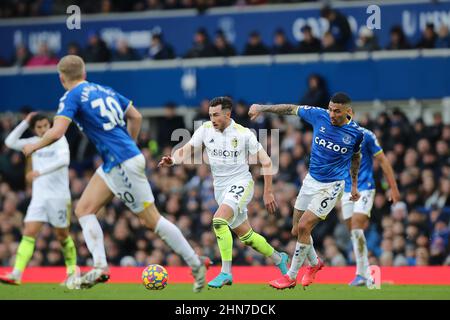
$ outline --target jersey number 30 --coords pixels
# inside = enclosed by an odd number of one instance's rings
[[[101,98],[95,100],[91,102],[91,107],[94,109],[100,107],[100,115],[108,120],[108,122],[103,124],[104,131],[112,130],[116,125],[125,126],[124,116],[123,112],[118,102],[113,98],[113,97],[109,96],[105,99]]]

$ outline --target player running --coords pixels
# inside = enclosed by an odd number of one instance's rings
[[[299,269],[307,258],[311,264],[302,279],[302,285],[306,286],[312,283],[317,272],[323,267],[323,263],[318,259],[311,240],[311,231],[318,222],[325,219],[343,193],[345,181],[350,169],[351,175],[351,201],[357,201],[360,197],[357,187],[358,172],[360,163],[360,152],[363,135],[362,129],[353,121],[346,117],[349,113],[351,100],[345,93],[337,93],[332,97],[327,110],[317,107],[289,105],[261,105],[255,104],[250,107],[249,114],[252,120],[256,118],[263,112],[269,112],[284,115],[297,115],[313,126],[313,138],[309,172],[304,180],[295,204],[296,215],[300,217],[296,227],[297,243],[289,271],[286,275],[269,283],[273,287],[279,289],[291,288],[296,286],[296,280]],[[294,224],[297,217],[294,216]]]
[[[232,270],[232,257],[233,241],[230,229],[237,235],[242,242],[267,257],[271,257],[283,275],[287,273],[288,254],[277,252],[266,240],[263,236],[253,231],[247,216],[247,206],[253,196],[254,184],[247,160],[249,155],[256,155],[262,167],[264,179],[264,204],[270,213],[275,213],[277,206],[272,190],[272,161],[253,133],[248,129],[236,123],[231,118],[232,100],[227,97],[218,97],[210,101],[209,114],[211,121],[206,122],[196,130],[190,141],[181,148],[173,152],[173,157],[164,156],[158,166],[171,166],[175,164],[182,164],[189,161],[195,149],[204,146],[207,152],[212,174],[214,179],[214,187],[215,197],[219,207],[213,218],[213,228],[217,239],[222,261],[221,273],[208,283],[208,287],[219,288],[233,283]]]
[[[177,227],[160,214],[154,203],[154,197],[145,173],[145,159],[135,143],[140,129],[142,117],[131,101],[110,88],[86,81],[85,64],[79,56],[69,55],[62,58],[58,65],[58,70],[61,83],[67,91],[61,99],[53,127],[44,134],[41,140],[23,147],[24,155],[29,155],[59,139],[64,135],[73,119],[95,145],[103,160],[103,165],[99,167],[82,194],[75,211],[80,223],[87,247],[93,256],[94,268],[81,277],[81,288],[89,288],[98,283],[105,282],[110,278],[105,252],[103,232],[96,216],[97,212],[115,196],[119,197],[139,218],[142,224],[159,235],[177,254],[181,255],[191,268],[195,279],[193,292],[198,292],[204,287],[206,271],[210,260],[197,255]]]
[[[76,250],[74,242],[69,233],[71,210],[71,200],[68,169],[70,159],[69,144],[63,135],[53,143],[32,154],[32,171],[27,173],[27,180],[32,181],[32,198],[25,217],[23,235],[17,250],[14,268],[12,272],[0,277],[0,282],[7,284],[19,285],[24,271],[34,252],[36,239],[44,223],[48,223],[53,226],[57,239],[61,244],[63,255],[65,260],[67,277],[65,282],[68,286],[73,284],[78,272],[76,265]],[[9,148],[19,151],[27,144],[38,142],[50,128],[50,120],[42,114],[32,112],[5,138],[5,145]],[[30,126],[36,136],[20,139],[22,135]]]
[[[364,133],[364,138],[361,151],[362,156],[360,169],[358,177],[358,189],[361,195],[360,199],[355,202],[351,201],[350,186],[351,180],[350,175],[346,176],[345,191],[341,200],[343,217],[351,233],[351,238],[357,266],[355,278],[348,284],[351,286],[358,286],[371,285],[373,281],[369,270],[368,253],[364,229],[367,228],[370,218],[370,213],[373,205],[375,194],[375,184],[373,174],[373,158],[378,160],[388,183],[390,187],[390,199],[395,203],[400,200],[400,195],[395,178],[393,170],[381,147],[378,142],[374,133],[366,128],[362,128]]]

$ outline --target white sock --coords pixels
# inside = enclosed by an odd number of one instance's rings
[[[279,265],[281,263],[282,259],[282,258],[279,252],[275,250],[274,251],[270,257],[271,257],[275,264],[275,265]]]
[[[367,272],[369,264],[368,259],[368,253],[364,231],[361,229],[352,229],[351,232],[351,238],[356,261],[357,268],[355,273],[364,277],[367,277]]]
[[[222,263],[221,272],[231,274],[231,271],[232,261],[222,261]]]
[[[181,232],[175,225],[163,217],[161,216],[156,226],[155,231],[168,245],[168,246],[178,254],[182,256],[186,263],[192,268],[197,268],[201,265],[201,261]]]
[[[104,244],[104,237],[103,232],[97,218],[94,214],[90,214],[79,218],[79,222],[82,228],[83,235],[87,246],[89,250],[93,257],[93,264],[94,268],[107,268],[107,263],[106,256]]]
[[[287,274],[290,278],[291,279],[296,279],[299,270],[302,266],[307,256],[308,252],[310,249],[311,245],[297,242],[296,244],[296,248],[293,256],[290,268]]]
[[[311,266],[316,266],[318,263],[318,257],[313,245],[313,239],[311,235],[310,238],[310,249],[307,254],[307,258]]]

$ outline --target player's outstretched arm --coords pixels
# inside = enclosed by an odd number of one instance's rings
[[[273,173],[272,162],[270,158],[266,152],[262,147],[257,154],[258,160],[262,167],[262,173],[264,177],[264,187],[263,200],[266,207],[270,213],[275,213],[278,207],[277,203],[274,196],[272,188],[272,179]]]
[[[260,114],[264,112],[269,113],[273,113],[281,115],[297,115],[298,105],[288,104],[267,105],[253,104],[252,105],[249,110],[249,115],[251,120],[255,120]]]
[[[182,164],[186,163],[187,160],[190,159],[194,148],[190,143],[186,143],[183,147],[173,151],[172,156],[163,156],[161,160],[158,164],[158,167],[168,167],[172,166],[176,164]]]
[[[36,112],[32,112],[27,115],[27,116],[17,127],[12,130],[5,140],[5,144],[8,148],[13,149],[18,151],[22,151],[23,147],[27,144],[32,142],[35,138],[30,138],[20,139],[20,138],[24,132],[28,129],[32,118],[38,113]]]
[[[127,110],[126,114],[125,115],[127,119],[127,128],[128,132],[132,138],[133,140],[137,141],[138,136],[141,128],[142,118],[142,116],[140,112],[132,105],[130,105]]]
[[[351,197],[350,200],[353,201],[357,201],[360,197],[360,195],[357,189],[358,181],[358,175],[360,166],[361,158],[361,154],[359,151],[358,153],[354,153],[351,160],[351,165],[350,172],[352,183],[351,193]]]
[[[67,118],[63,117],[55,117],[53,125],[44,135],[38,142],[25,145],[22,150],[25,156],[29,156],[34,152],[49,145],[58,140],[65,134],[69,126],[71,121]]]
[[[390,199],[388,199],[394,203],[400,201],[400,194],[395,178],[394,172],[392,167],[384,153],[385,152],[381,152],[374,157],[379,161],[384,175],[390,187]]]

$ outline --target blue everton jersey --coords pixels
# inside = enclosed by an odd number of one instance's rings
[[[332,126],[328,111],[322,108],[306,106],[300,106],[297,112],[299,116],[313,126],[313,134],[312,149],[310,159],[309,173],[315,179],[323,183],[345,180],[349,174],[350,167],[353,154],[359,152],[363,138],[363,132],[360,126],[352,120],[348,123],[342,126]]]
[[[108,172],[115,166],[141,153],[136,144],[129,134],[126,127],[125,115],[127,108],[131,105],[131,101],[114,91],[113,89],[96,84],[84,81],[64,94],[60,101],[57,114],[56,116],[62,116],[74,121],[78,126],[95,145],[103,160],[103,171]]]
[[[374,133],[368,129],[362,128],[364,133],[364,139],[362,145],[361,151],[362,157],[358,177],[358,190],[361,191],[375,189],[375,184],[373,176],[373,157],[381,153],[383,150],[379,144],[376,137]],[[345,188],[345,192],[351,192],[351,177],[349,173],[346,179]]]

